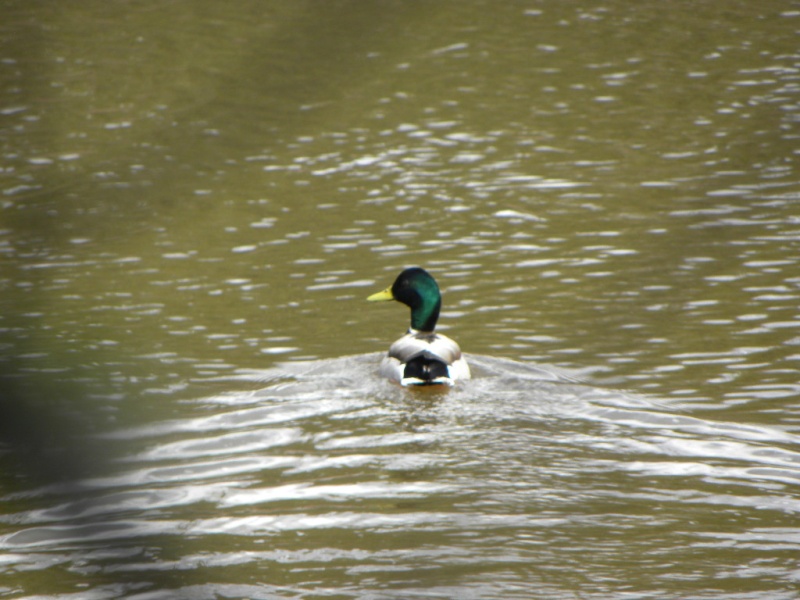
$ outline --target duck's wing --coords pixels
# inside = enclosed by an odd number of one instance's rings
[[[462,358],[460,348],[455,341],[441,334],[423,333],[409,333],[394,342],[389,350],[388,356],[395,359],[404,364],[417,357],[422,356],[434,360],[438,360],[448,365],[452,364]]]
[[[453,340],[444,335],[438,334],[432,345],[436,355],[441,357],[447,363],[449,376],[451,380],[466,379],[471,379],[471,373],[467,362],[461,352],[459,345]]]

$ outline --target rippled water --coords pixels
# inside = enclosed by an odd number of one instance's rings
[[[11,1],[0,38],[0,598],[711,598],[776,599],[797,597],[800,353],[798,242],[798,10],[786,3],[640,3],[496,5],[477,1],[450,5],[265,3],[117,6],[92,2],[57,10]],[[379,357],[409,323],[406,307],[364,301],[411,264],[430,269],[445,292],[441,326],[468,353],[476,378],[450,390],[403,390],[376,378]]]
[[[587,598],[634,591],[640,597],[663,597],[678,593],[703,598],[761,589],[765,581],[796,583],[798,500],[775,492],[797,484],[800,468],[797,436],[772,427],[692,417],[644,398],[584,385],[559,372],[482,356],[469,356],[478,377],[451,391],[407,391],[376,378],[377,353],[241,373],[226,380],[231,389],[252,381],[261,387],[196,400],[199,415],[108,432],[105,442],[127,448],[112,475],[38,488],[6,496],[4,521],[15,529],[1,537],[5,568],[22,573],[50,570],[74,580],[107,581],[85,597],[115,598],[318,597],[541,597],[571,588]],[[625,567],[633,561],[639,565],[638,579]],[[24,499],[27,509],[11,508]]]

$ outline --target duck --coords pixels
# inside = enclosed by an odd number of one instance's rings
[[[411,322],[407,333],[391,344],[388,353],[383,359],[379,370],[381,375],[404,386],[444,385],[451,386],[458,380],[471,379],[470,370],[458,344],[452,339],[434,331],[441,308],[441,294],[435,279],[425,270],[419,267],[412,267],[402,271],[391,286],[366,298],[371,302],[396,300],[411,308]]]

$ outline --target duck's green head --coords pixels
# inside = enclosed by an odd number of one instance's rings
[[[418,331],[433,331],[437,322],[441,306],[441,297],[438,285],[431,275],[423,269],[415,267],[404,270],[397,278],[391,287],[368,297],[367,300],[372,301],[396,300],[405,304],[411,308],[411,328]]]

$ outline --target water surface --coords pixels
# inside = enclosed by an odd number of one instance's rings
[[[798,98],[797,7],[781,2],[698,6],[694,3],[513,3],[472,3],[276,3],[41,6],[10,2],[0,32],[0,369],[2,380],[0,511],[0,596],[12,598],[418,597],[467,598],[793,598],[797,587],[798,377]],[[477,378],[448,392],[408,393],[376,378],[380,355],[408,324],[405,307],[364,301],[411,264],[429,269],[445,291],[441,327],[468,352]]]

